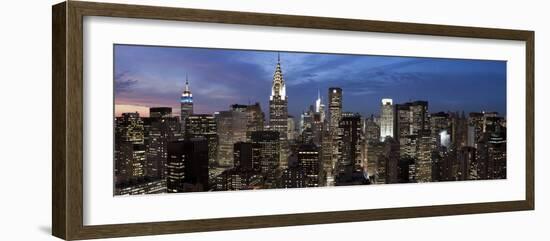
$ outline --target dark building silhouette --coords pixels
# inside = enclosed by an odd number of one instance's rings
[[[152,118],[161,118],[172,117],[172,108],[170,107],[152,107],[148,110],[150,110],[150,112],[149,116]]]
[[[261,153],[260,148],[253,148],[254,144],[251,142],[238,142],[234,144],[234,151],[233,149],[234,157],[234,167],[240,169],[245,170],[249,170],[260,171],[260,161],[261,163],[260,157]]]
[[[278,168],[279,166],[279,157],[281,145],[280,144],[280,132],[276,131],[256,131],[251,133],[251,137],[253,145],[254,152],[258,153],[260,162],[260,170],[265,173]]]
[[[202,138],[194,138],[189,140],[170,142],[168,145],[167,180],[167,192],[204,191],[209,190],[208,156],[208,144],[206,139]]]
[[[362,133],[361,116],[358,114],[351,114],[351,115],[342,117],[339,122],[338,129],[338,136],[336,140],[337,146],[337,161],[336,165],[338,173],[344,172],[345,166],[351,166],[353,170],[360,169],[363,160],[362,157],[362,150],[363,146]]]
[[[209,150],[208,155],[210,164],[215,164],[217,160],[218,148],[218,143],[219,143],[217,131],[217,124],[215,119],[213,115],[203,114],[194,114],[188,116],[185,125],[185,138],[189,139],[202,137],[208,141],[208,148]]]

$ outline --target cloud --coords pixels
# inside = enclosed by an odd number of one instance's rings
[[[131,91],[132,88],[138,84],[138,80],[132,78],[128,76],[128,72],[120,72],[122,73],[115,74],[114,81],[114,88],[115,94],[125,92]]]

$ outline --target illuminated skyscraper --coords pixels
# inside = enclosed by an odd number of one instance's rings
[[[396,138],[400,144],[400,153],[401,157],[410,157],[414,158],[416,155],[417,147],[417,143],[420,138],[425,135],[430,135],[430,128],[428,109],[428,102],[424,101],[415,101],[402,104],[397,104],[395,107],[395,117],[397,118],[395,121],[397,130],[395,130]]]
[[[286,84],[284,80],[280,62],[280,57],[278,57],[278,61],[273,78],[272,85],[271,94],[269,103],[270,107],[270,116],[269,125],[271,130],[280,132],[282,137],[286,136],[288,127],[287,125],[288,121],[288,102],[286,94]]]
[[[382,141],[387,137],[393,137],[394,115],[394,108],[392,99],[382,99],[380,119],[380,140]]]
[[[185,133],[185,126],[186,118],[193,114],[193,97],[189,87],[189,84],[187,75],[186,74],[186,79],[185,88],[181,96],[180,100],[181,108],[180,119],[182,128],[182,132]]]
[[[322,101],[321,94],[320,96],[320,91],[318,91],[318,95],[316,100],[315,103],[315,112],[319,114],[320,116],[320,122],[324,122],[325,120],[325,106]]]
[[[135,113],[123,113],[121,117],[117,117],[115,123],[115,168],[116,184],[126,183],[141,178],[145,175],[145,156],[144,133],[144,129],[143,122],[139,115],[136,111]]]
[[[269,126],[270,130],[280,132],[280,154],[279,156],[280,160],[281,168],[285,168],[289,154],[288,131],[288,100],[286,94],[286,85],[281,68],[280,59],[280,55],[278,55],[278,60],[272,82],[272,86],[270,100],[269,102],[270,114]]]
[[[433,165],[432,154],[433,150],[435,150],[435,138],[429,135],[422,135],[418,137],[416,156],[416,178],[417,182],[432,182],[432,169]]]
[[[329,103],[329,119],[330,117],[329,125],[329,129],[332,131],[336,130],[338,127],[339,122],[341,118],[342,112],[343,101],[342,98],[342,88],[332,87],[328,89]]]
[[[217,159],[218,143],[218,139],[217,124],[215,119],[213,115],[205,114],[195,114],[188,116],[185,126],[186,133],[185,136],[187,139],[201,137],[207,139],[209,152],[208,151],[209,161],[211,164],[216,163]]]
[[[218,140],[218,152],[217,156],[218,160],[218,164],[224,167],[230,167],[234,166],[233,159],[234,159],[233,154],[234,143],[246,141],[247,125],[247,116],[245,112],[231,110],[229,111],[222,111],[215,115],[216,122],[217,126]]]
[[[329,123],[328,129],[331,141],[330,150],[332,156],[331,161],[332,165],[330,166],[336,167],[336,163],[338,159],[338,149],[337,140],[339,135],[338,130],[339,123],[342,117],[342,108],[343,104],[342,93],[342,88],[332,87],[328,89],[328,102],[329,108],[328,112],[329,116]],[[332,174],[327,174],[327,179],[330,179]]]
[[[247,117],[247,121],[246,140],[249,141],[251,140],[251,133],[254,131],[260,131],[264,130],[265,117],[260,105],[257,101],[256,103],[251,105],[247,105],[235,104],[231,105],[232,110],[246,113]]]
[[[149,178],[157,178],[164,179],[166,175],[166,171],[165,169],[168,157],[167,150],[169,142],[177,140],[181,138],[181,126],[177,118],[178,117],[171,117],[171,109],[161,108],[150,108],[150,116],[149,139],[149,143],[147,151],[147,158],[146,173]]]
[[[341,119],[339,123],[338,130],[339,135],[337,139],[337,162],[336,166],[339,173],[344,172],[344,168],[351,167],[351,170],[357,170],[361,169],[363,162],[363,140],[361,120],[361,116],[358,114],[354,114],[352,115],[347,115]]]
[[[298,147],[298,155],[297,153],[298,166],[302,169],[304,174],[305,184],[308,187],[315,187],[319,186],[319,180],[320,182],[319,175],[321,170],[320,155],[319,149],[316,145],[310,144],[303,144]]]
[[[265,173],[271,171],[280,167],[280,160],[279,156],[280,152],[280,132],[274,131],[253,131],[251,137],[253,145],[253,152],[257,153],[260,161],[260,167],[261,171]]]

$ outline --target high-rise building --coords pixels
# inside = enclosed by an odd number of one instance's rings
[[[328,89],[329,103],[329,129],[332,131],[338,128],[339,122],[341,118],[342,114],[343,99],[342,96],[342,88],[332,87]]]
[[[251,105],[247,105],[235,104],[231,105],[231,110],[236,111],[242,112],[246,113],[247,117],[247,121],[246,140],[249,141],[251,140],[251,133],[255,131],[260,131],[264,130],[265,116],[261,108],[260,104],[257,102]]]
[[[421,135],[418,137],[416,157],[416,178],[417,182],[432,182],[432,169],[433,165],[432,158],[432,153],[435,149],[435,140],[432,136],[425,134],[427,135]]]
[[[217,164],[218,138],[218,134],[216,120],[213,115],[205,114],[193,114],[187,118],[185,130],[186,132],[185,136],[187,139],[194,138],[202,137],[207,139],[209,152],[208,151],[209,161],[210,164]]]
[[[480,165],[479,164],[476,153],[476,148],[468,146],[464,146],[458,150],[457,157],[457,161],[460,166],[459,170],[460,172],[458,176],[460,180],[474,180],[481,179],[484,174],[485,170],[484,166]]]
[[[436,145],[439,147],[443,146],[449,148],[450,144],[451,122],[449,114],[444,112],[437,112],[439,113],[434,113],[430,115],[430,131],[432,136],[436,141]]]
[[[369,175],[369,179],[374,183],[377,183],[378,179],[378,160],[382,154],[384,149],[384,144],[383,142],[379,142],[378,140],[374,141],[367,142],[367,149],[366,153],[367,157],[367,171]],[[385,175],[385,165],[383,170]],[[385,182],[385,176],[384,178],[383,182]]]
[[[395,139],[391,137],[387,137],[382,144],[382,148],[381,153],[378,157],[376,166],[377,168],[375,182],[378,184],[384,184],[397,183],[399,174],[398,172],[399,158],[399,143]]]
[[[238,142],[234,144],[234,167],[240,170],[245,170],[260,171],[260,156],[259,149],[253,149],[253,142]]]
[[[322,101],[321,94],[320,96],[320,92],[318,89],[318,94],[317,98],[315,102],[315,112],[320,114],[320,122],[324,122],[325,120],[325,106]]]
[[[376,142],[381,141],[385,138],[381,138],[381,129],[379,125],[377,123],[374,116],[371,115],[371,117],[367,118],[366,117],[364,130],[365,132],[365,140],[368,142]]]
[[[287,127],[288,125],[287,134],[287,139],[290,141],[292,141],[296,139],[296,128],[295,121],[293,116],[289,115],[287,121]]]
[[[280,58],[279,56],[272,82],[272,86],[270,99],[269,103],[270,107],[270,117],[269,124],[270,130],[277,131],[281,133],[281,137],[283,138],[286,136],[288,128],[287,124],[288,122],[288,108],[287,106],[288,102],[286,94],[286,85],[281,68]]]
[[[247,122],[248,118],[246,112],[236,111],[231,110],[229,111],[222,111],[216,114],[215,115],[218,137],[218,142],[217,163],[221,166],[226,167],[230,167],[234,166],[233,159],[233,147],[234,143],[246,141],[247,126]]]
[[[193,138],[189,140],[170,142],[168,146],[167,177],[167,192],[205,191],[209,190],[208,155],[208,147],[207,140],[203,138]]]
[[[319,180],[321,168],[320,155],[319,149],[316,145],[312,144],[303,144],[298,147],[297,154],[297,158],[298,166],[302,168],[304,175],[305,183],[307,187],[315,187],[319,186],[320,180]]]
[[[269,130],[276,131],[280,133],[280,152],[279,156],[280,160],[281,168],[286,168],[286,164],[288,161],[289,154],[288,131],[288,101],[286,93],[286,85],[281,68],[280,58],[280,54],[278,54],[278,60],[273,78],[272,83],[271,93],[269,103],[270,114],[269,125]]]
[[[281,165],[279,156],[280,152],[280,132],[276,131],[256,131],[252,132],[253,152],[257,153],[260,161],[260,170],[265,173],[265,172],[269,172],[280,167]]]
[[[328,89],[328,113],[329,117],[328,126],[328,130],[331,140],[332,144],[330,147],[330,151],[332,156],[331,158],[332,166],[335,167],[337,166],[338,156],[338,149],[337,140],[339,135],[338,131],[341,118],[342,117],[343,99],[342,88],[332,87]]]
[[[480,165],[487,165],[487,175],[482,179],[505,179],[507,175],[506,159],[507,145],[506,128],[500,125],[496,125],[494,130],[485,133],[479,143],[478,147],[479,159]]]
[[[428,107],[428,102],[424,101],[416,101],[402,104],[397,104],[395,107],[396,125],[396,129],[394,132],[400,145],[400,156],[404,158],[414,158],[416,155],[418,139],[423,135],[430,135]]]
[[[139,115],[136,111],[135,113],[123,113],[122,116],[115,119],[115,170],[116,184],[120,184],[135,181],[145,176],[145,158],[144,131],[143,122]]]
[[[393,137],[394,135],[394,129],[393,131],[394,123],[394,111],[393,100],[391,99],[386,98],[382,100],[380,118],[380,140],[382,141],[387,137]]]
[[[168,142],[175,141],[181,138],[181,126],[177,117],[171,117],[171,108],[170,110],[163,108],[151,108],[150,111],[152,117],[149,118],[150,126],[148,127],[149,131],[148,135],[149,137],[149,142],[147,152],[146,173],[147,177],[155,179],[164,179],[166,175],[166,169],[165,171],[168,155]]]
[[[180,120],[182,128],[182,132],[185,133],[185,124],[187,117],[188,117],[193,114],[193,97],[190,89],[187,74],[186,76],[185,88],[182,94],[180,100],[180,108],[181,106],[180,113]]]
[[[333,155],[332,150],[333,146],[333,142],[332,137],[329,132],[324,130],[322,133],[321,150],[321,157],[323,169],[323,173],[325,177],[324,183],[328,186],[334,186],[334,178],[333,171],[335,168],[335,163],[332,159]]]
[[[341,118],[338,128],[337,149],[337,162],[336,164],[338,172],[343,172],[345,166],[350,166],[352,170],[360,170],[363,165],[363,147],[362,122],[360,114],[353,114],[351,115],[347,115]]]

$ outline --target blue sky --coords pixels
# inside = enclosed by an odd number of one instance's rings
[[[379,112],[380,100],[384,98],[392,98],[396,104],[414,100],[428,100],[430,112],[447,111],[496,111],[504,115],[506,111],[506,61],[422,58],[333,54],[281,52],[281,65],[286,83],[290,114],[297,116],[316,100],[318,89],[326,103],[328,87],[342,87],[343,93],[344,111],[356,112],[366,115]],[[231,104],[238,103],[242,104],[260,102],[263,111],[267,113],[272,78],[277,60],[277,51],[260,51],[149,46],[115,45],[115,63],[114,68],[115,102],[117,112],[136,111],[155,106],[169,106],[174,108],[174,113],[179,113],[179,98],[185,83],[186,73],[189,77],[190,87],[193,94],[195,113],[211,113],[215,111],[227,110]]]

